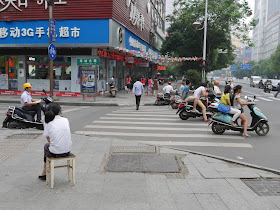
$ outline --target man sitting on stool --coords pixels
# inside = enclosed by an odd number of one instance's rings
[[[37,120],[35,121],[41,123],[41,110],[42,108],[40,102],[42,101],[37,99],[32,99],[30,92],[32,87],[30,83],[25,83],[23,86],[24,91],[21,96],[21,105],[23,110],[26,111],[36,111],[37,115]]]

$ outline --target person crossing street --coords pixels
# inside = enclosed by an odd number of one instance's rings
[[[141,96],[144,92],[144,88],[142,83],[140,82],[141,78],[139,77],[138,77],[136,82],[134,83],[132,92],[135,97],[136,101],[136,110],[139,110],[140,100],[141,100]]]

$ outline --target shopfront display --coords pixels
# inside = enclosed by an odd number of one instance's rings
[[[0,84],[0,89],[3,89],[16,90],[17,88],[18,65],[18,61],[17,57],[13,56],[0,56],[0,73],[1,77]]]

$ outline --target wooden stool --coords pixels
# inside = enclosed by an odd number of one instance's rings
[[[46,162],[46,182],[47,186],[49,182],[49,177],[51,177],[51,188],[55,187],[54,186],[54,169],[57,168],[67,167],[68,169],[68,181],[71,181],[71,176],[70,171],[72,167],[72,174],[73,185],[75,185],[75,155],[72,154],[72,155],[60,158],[56,158],[52,157],[51,158],[47,157]],[[67,160],[67,165],[55,166],[54,167],[54,163],[55,161],[59,161],[61,160]],[[71,166],[70,162],[72,159],[72,166]]]

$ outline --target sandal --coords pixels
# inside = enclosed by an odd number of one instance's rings
[[[43,175],[38,177],[39,179],[44,181],[45,179],[46,181],[46,175]]]
[[[252,136],[246,133],[243,133],[242,136],[244,138],[250,138]]]

